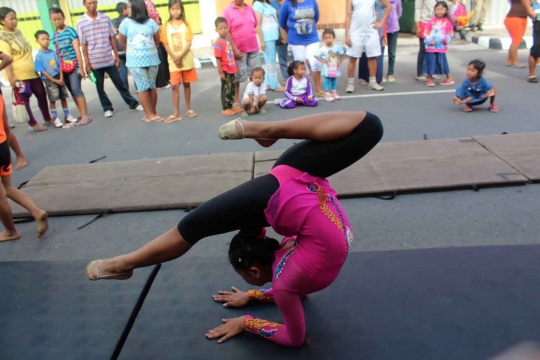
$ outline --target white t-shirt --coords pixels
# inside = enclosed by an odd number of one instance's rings
[[[306,95],[307,93],[308,81],[309,81],[305,76],[300,80],[298,80],[294,77],[292,77],[292,82],[291,87],[290,94],[294,96]]]
[[[254,99],[255,99],[260,95],[262,95],[266,94],[266,84],[263,82],[260,86],[256,86],[252,80],[251,82],[249,82],[246,88],[243,99],[249,99],[249,95],[253,95]]]
[[[352,0],[352,16],[350,30],[350,37],[360,36],[366,34],[370,34],[377,33],[377,29],[373,29],[373,24],[376,19],[375,6],[376,0]]]

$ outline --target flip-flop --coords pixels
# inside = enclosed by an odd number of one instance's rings
[[[267,114],[267,110],[263,109],[261,109],[260,111],[259,109],[259,114],[263,115],[266,114]]]
[[[537,76],[529,76],[527,80],[527,82],[532,83],[538,83],[538,81],[536,77]]]
[[[77,123],[77,125],[81,126],[88,125],[91,121],[92,123],[92,119],[91,117],[87,117],[85,118],[81,118]]]
[[[143,118],[142,120],[145,122],[150,123],[157,122],[161,122],[165,120],[165,119],[159,116],[151,119]]]
[[[187,111],[185,115],[189,117],[189,118],[193,118],[197,117],[197,113],[193,110],[188,110],[190,111]]]
[[[167,119],[165,119],[164,123],[172,123],[174,122],[183,120],[184,119],[180,116],[181,117],[175,117],[174,115],[170,115]]]
[[[499,107],[496,105],[494,106],[490,106],[489,111],[493,113],[496,113],[500,111]]]
[[[517,69],[521,69],[526,67],[528,65],[524,63],[521,64],[511,65],[510,68]]]

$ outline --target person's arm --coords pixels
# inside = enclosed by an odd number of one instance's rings
[[[80,23],[77,23],[77,34],[80,40],[81,45],[82,49],[82,53],[84,57],[85,61],[85,71],[89,76],[92,69],[91,64],[90,64],[88,52],[88,48],[84,32],[82,30],[82,26],[81,28]]]
[[[424,0],[415,0],[415,2],[414,6],[415,10],[414,17],[416,34],[419,38],[422,36],[420,24],[421,20],[421,14],[423,6]]]
[[[536,18],[536,13],[532,10],[531,3],[531,1],[529,0],[521,0],[521,1],[523,5],[527,11],[529,15],[532,19],[534,22]]]
[[[80,43],[76,33],[72,30],[70,30],[74,32],[73,36],[72,45],[74,49],[76,56],[77,63],[79,64],[79,68],[78,73],[81,78],[85,78],[85,73],[83,67],[83,60],[80,47]]]
[[[448,45],[451,41],[454,35],[454,28],[450,20],[446,19],[446,32],[445,39],[443,40],[445,45]]]
[[[178,57],[181,59],[183,59],[189,52],[191,48],[193,37],[192,31],[190,25],[186,23],[185,26],[186,24],[186,42],[184,48],[182,52]]]
[[[9,82],[12,88],[15,89],[16,87],[15,83],[17,79],[15,79],[13,72],[12,63],[11,61],[11,63],[6,65],[3,67],[4,69]],[[11,49],[9,45],[5,42],[4,41],[0,41],[0,52],[1,52],[6,56],[12,57]]]
[[[346,45],[350,47],[352,46],[352,44],[350,36],[350,31],[352,12],[352,0],[346,0],[346,6],[345,27],[345,37]]]
[[[318,5],[317,1],[314,1],[314,9],[315,13],[314,18],[315,25],[317,24],[320,18],[320,14]],[[316,25],[314,28],[316,29]]]
[[[119,68],[120,66],[120,60],[117,49],[115,38],[117,33],[116,29],[113,24],[109,19],[109,40],[113,51],[115,63],[116,67]]]
[[[284,31],[288,32],[288,26],[289,10],[289,6],[290,6],[288,2],[284,2],[282,5],[280,12],[279,21],[279,25]]]
[[[402,0],[397,0],[396,4],[397,9],[398,19],[401,18],[403,10],[402,7]]]
[[[295,96],[291,94],[292,84],[292,77],[289,77],[286,82],[285,91],[284,89],[284,94],[287,98],[291,100],[296,101],[296,96]]]
[[[0,51],[0,71],[4,70],[7,67],[12,64],[13,60],[14,59],[10,56]]]
[[[376,29],[383,27],[392,9],[392,6],[388,0],[379,0],[383,6],[384,6],[385,10],[382,17],[380,21],[376,21],[374,27],[374,28],[378,28]]]
[[[288,291],[280,291],[274,291],[274,299],[283,316],[284,325],[266,320],[255,318],[249,315],[244,315],[244,328],[245,330],[261,336],[280,345],[290,347],[298,347],[302,346],[305,340],[305,335],[306,331],[304,314],[301,302],[301,298],[299,294]]]
[[[307,86],[306,93],[308,94],[308,98],[313,99],[314,96],[312,87],[310,82],[308,78],[306,78],[307,82]]]
[[[220,57],[216,57],[216,63],[219,75],[221,80],[224,80],[225,78],[225,77],[222,66],[221,62],[221,58]]]
[[[257,23],[255,30],[258,37],[261,50],[264,51],[266,50],[266,44],[265,44],[262,32],[261,25],[260,25],[262,21],[262,13],[259,12],[255,12]],[[255,3],[258,4],[259,4],[259,2]]]
[[[117,38],[121,46],[125,49],[127,48],[127,37],[120,33],[118,33]]]
[[[10,130],[5,103],[4,99],[2,99],[2,103],[0,106],[2,106],[2,115],[3,113],[2,120],[6,137],[8,141],[11,139],[11,135],[12,133]],[[2,55],[0,52],[0,60],[1,58],[3,64],[4,60],[1,56]],[[0,64],[0,71],[2,68],[2,64]]]

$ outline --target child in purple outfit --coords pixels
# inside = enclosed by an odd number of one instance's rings
[[[386,25],[386,29],[388,52],[388,70],[386,80],[388,82],[395,82],[394,69],[396,54],[397,43],[400,29],[399,20],[402,15],[402,0],[388,0],[392,6],[391,11],[387,19]]]
[[[289,78],[286,83],[284,94],[287,97],[279,102],[279,107],[286,109],[291,109],[301,105],[313,107],[317,106],[318,102],[317,98],[313,93],[312,87],[309,80],[305,75],[306,68],[304,62],[298,61],[293,61],[288,68]]]

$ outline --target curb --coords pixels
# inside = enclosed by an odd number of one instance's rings
[[[215,58],[205,57],[203,58],[196,58],[196,62],[198,61],[200,63],[200,69],[201,68],[213,68],[217,67],[215,60]],[[288,61],[289,63],[293,61],[293,56],[291,51],[289,49],[288,54]],[[264,64],[264,54],[260,51],[261,63],[263,66]],[[197,63],[196,68],[199,68],[199,67],[197,67]]]
[[[478,36],[466,35],[466,40],[473,43],[483,47],[495,50],[508,50],[511,44],[511,37],[506,37],[502,38],[486,36]],[[528,49],[533,45],[533,40],[532,36],[525,36],[522,40],[520,44],[519,49]]]

